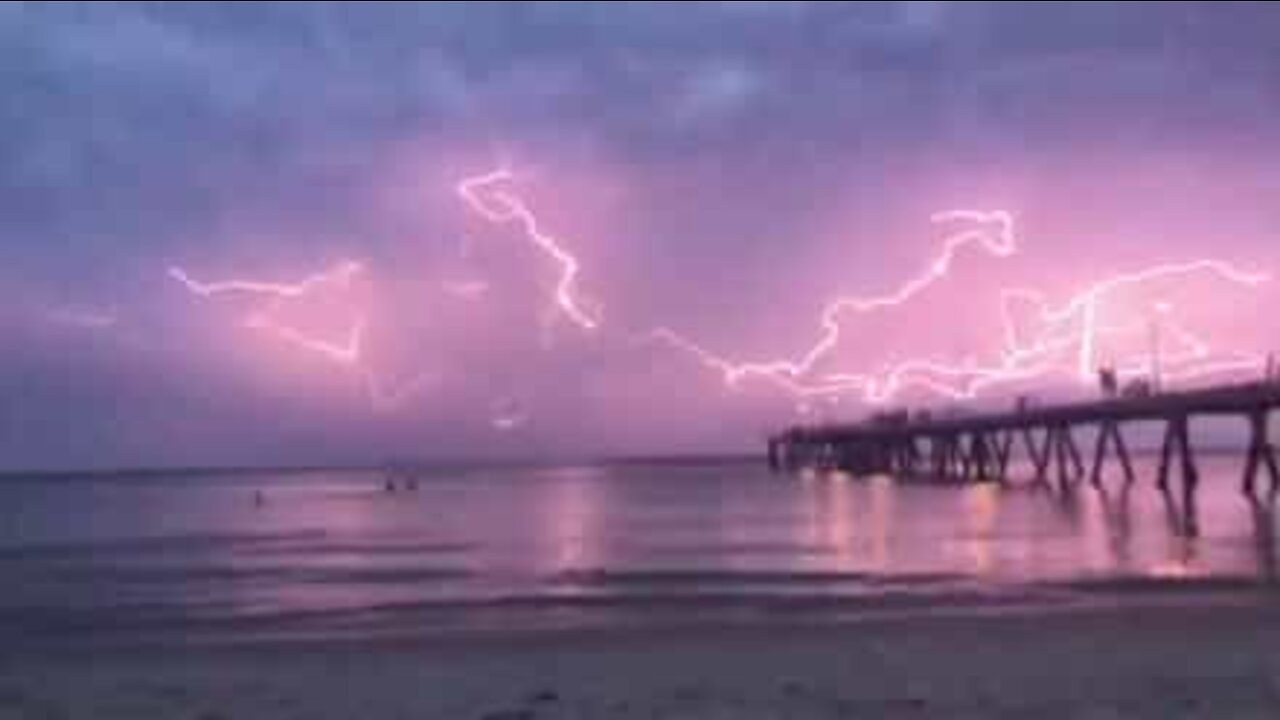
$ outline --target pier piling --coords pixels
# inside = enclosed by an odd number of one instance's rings
[[[1020,405],[1010,411],[940,418],[893,413],[868,422],[794,427],[768,439],[767,460],[776,471],[807,465],[842,468],[856,475],[887,473],[908,477],[925,472],[942,481],[967,482],[982,480],[1008,482],[1019,434],[1024,458],[1032,466],[1034,482],[1047,484],[1055,472],[1058,487],[1064,491],[1087,477],[1092,485],[1101,487],[1108,460],[1116,458],[1128,487],[1137,479],[1123,430],[1127,422],[1162,422],[1163,427],[1155,485],[1168,492],[1173,471],[1179,472],[1184,505],[1192,504],[1201,478],[1190,428],[1193,418],[1235,416],[1245,420],[1250,431],[1240,489],[1251,498],[1256,495],[1257,477],[1265,466],[1273,498],[1280,490],[1280,463],[1268,435],[1269,412],[1280,406],[1280,383],[1265,381],[1133,397],[1113,397],[1095,401],[1039,407]],[[1078,429],[1095,430],[1092,463],[1087,472],[1075,434]]]

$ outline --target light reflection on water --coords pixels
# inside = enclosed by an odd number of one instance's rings
[[[752,465],[705,467],[642,466],[465,472],[421,477],[416,491],[387,492],[380,474],[331,473],[291,478],[250,477],[10,483],[0,487],[0,569],[12,590],[0,599],[0,625],[6,627],[33,609],[116,618],[143,607],[185,617],[209,613],[277,613],[548,598],[875,594],[885,587],[925,578],[952,578],[989,587],[1102,578],[1276,577],[1275,517],[1270,506],[1249,504],[1237,492],[1237,463],[1208,460],[1194,517],[1153,488],[1154,468],[1139,462],[1140,483],[1127,490],[1113,477],[1104,491],[1083,484],[1068,494],[1025,484],[955,486],[820,474],[781,476]],[[252,502],[256,490],[265,494],[262,508]]]

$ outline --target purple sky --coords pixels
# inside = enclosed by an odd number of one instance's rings
[[[1057,302],[1111,273],[1208,256],[1260,271],[1280,267],[1280,122],[1280,12],[1263,3],[606,3],[497,4],[0,4],[0,331],[0,466],[6,468],[128,465],[363,462],[405,457],[557,457],[619,453],[757,449],[765,430],[797,418],[797,400],[766,381],[726,388],[720,376],[680,349],[643,342],[649,329],[664,325],[722,355],[750,361],[799,356],[821,338],[820,310],[833,296],[889,294],[927,267],[944,238],[929,214],[951,208],[1008,209],[1017,219],[1018,253],[1003,260],[971,248],[958,253],[950,276],[900,310],[848,322],[823,371],[869,372],[909,357],[993,363],[1000,351],[999,288],[1031,287]],[[1109,301],[1109,321],[1144,321],[1143,309],[1159,299],[1217,350],[1266,353],[1275,334],[1273,291],[1197,277]],[[518,178],[511,188],[581,265],[574,296],[601,315],[601,328],[584,332],[554,302],[561,267],[513,224],[488,222],[454,192],[458,180],[506,165]],[[165,273],[176,264],[200,280],[299,281],[349,258],[364,268],[346,289],[332,284],[278,304],[256,295],[195,296]],[[358,316],[367,322],[358,366],[333,361],[245,322],[265,312],[272,323],[338,343]],[[366,386],[371,373],[384,387],[419,380],[398,408],[371,405]],[[850,418],[867,410],[851,396],[823,413]]]

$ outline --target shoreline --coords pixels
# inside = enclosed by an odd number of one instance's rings
[[[886,624],[997,617],[1078,617],[1147,612],[1274,612],[1280,620],[1280,582],[1252,577],[1158,578],[1107,577],[1087,580],[1001,585],[974,583],[922,592],[911,589],[882,589],[862,595],[814,593],[694,593],[544,596],[507,596],[481,600],[422,601],[330,610],[250,613],[242,615],[181,616],[173,614],[100,617],[70,616],[40,629],[40,617],[9,616],[0,632],[0,668],[17,659],[91,653],[116,654],[230,650],[365,649],[434,647],[443,644],[459,647],[499,640],[701,632],[772,632],[824,628],[836,630]]]
[[[1271,717],[1280,704],[1280,603],[1272,601],[1234,607],[1196,602],[1102,607],[1064,612],[921,614],[843,622],[603,629],[392,641],[156,649],[32,657],[0,664],[0,714],[6,717],[257,718],[437,718],[491,720],[575,718],[700,718],[1007,717],[1204,717]]]

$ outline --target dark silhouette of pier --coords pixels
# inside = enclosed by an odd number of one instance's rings
[[[1238,417],[1250,432],[1241,490],[1254,498],[1257,475],[1264,467],[1269,476],[1271,497],[1280,491],[1280,469],[1267,431],[1271,411],[1280,406],[1280,382],[1253,382],[1189,390],[1041,406],[1020,400],[1015,408],[1002,412],[987,412],[948,417],[902,411],[882,413],[863,422],[792,427],[768,439],[768,460],[774,469],[810,466],[838,468],[856,475],[886,473],[905,477],[924,476],[954,482],[1008,482],[1011,458],[1021,449],[1033,469],[1036,482],[1048,484],[1054,476],[1062,489],[1087,478],[1095,485],[1101,484],[1104,467],[1113,456],[1119,463],[1128,486],[1137,480],[1124,431],[1126,423],[1162,423],[1164,427],[1156,483],[1161,490],[1169,491],[1171,475],[1178,472],[1184,499],[1191,504],[1200,476],[1190,428],[1194,419],[1208,417]],[[1080,430],[1095,429],[1093,453],[1088,470],[1077,438]]]

